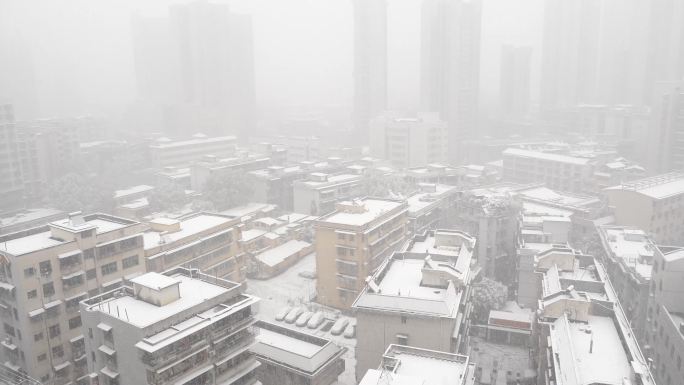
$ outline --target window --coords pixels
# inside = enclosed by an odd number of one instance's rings
[[[52,271],[51,263],[48,259],[48,261],[44,261],[40,262],[39,266],[40,274],[44,276],[50,275]]]
[[[54,338],[58,337],[61,333],[61,332],[59,324],[57,324],[49,327],[49,336],[50,338]]]
[[[92,230],[82,231],[81,234],[82,238],[88,238],[92,237],[93,232]]]
[[[69,319],[69,326],[70,330],[73,329],[80,327],[82,324],[82,322],[80,316],[76,316],[76,317]]]
[[[3,324],[4,332],[7,334],[13,336],[15,336],[15,329],[10,325],[6,323]]]
[[[403,334],[396,334],[397,344],[402,345],[408,345],[408,336]]]
[[[44,336],[42,332],[40,332],[34,335],[34,341],[36,341],[36,342],[41,340],[45,337]]]
[[[341,233],[338,233],[337,236],[338,239],[341,240],[345,240],[346,238],[345,234]]]
[[[24,270],[24,276],[27,277],[31,277],[35,275],[35,268],[33,267],[29,267]]]
[[[85,259],[90,259],[94,258],[94,248],[90,248],[90,249],[83,250],[83,255]]]
[[[93,337],[93,332],[92,328],[88,328],[88,335],[91,340]]]
[[[96,269],[93,268],[86,271],[86,278],[87,280],[91,280],[96,278]]]
[[[139,265],[139,259],[138,255],[133,255],[122,260],[122,268],[125,269],[135,266]]]
[[[37,361],[42,362],[40,361],[44,361],[47,357],[46,358],[46,353],[43,353],[37,356]]]
[[[43,294],[45,297],[49,297],[55,294],[54,284],[51,282],[49,282],[43,285]]]
[[[64,351],[62,345],[59,345],[52,348],[52,356],[55,357],[61,357],[64,355]]]
[[[114,273],[118,270],[117,263],[118,262],[113,262],[106,264],[101,267],[101,271],[102,275],[106,275]]]
[[[30,299],[37,297],[37,291],[38,290],[34,289],[27,292],[27,298]]]

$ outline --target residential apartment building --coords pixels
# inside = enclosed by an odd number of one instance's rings
[[[345,361],[342,356],[346,352],[346,348],[338,346],[330,340],[274,324],[262,321],[258,321],[256,325],[258,332],[255,346],[251,349],[261,364],[257,371],[257,379],[264,385],[327,385],[336,384],[338,377],[345,370]]]
[[[374,157],[388,160],[392,166],[401,169],[425,166],[429,164],[445,162],[447,157],[448,137],[447,125],[436,112],[431,113],[419,113],[417,117],[405,117],[399,114],[388,113],[375,118],[370,123],[370,154]]]
[[[375,385],[379,384],[392,385],[417,384],[438,384],[448,379],[450,385],[475,385],[475,378],[476,364],[471,362],[468,356],[395,344],[391,344],[382,356],[379,365],[372,369],[368,370],[360,381],[358,385]]]
[[[202,134],[195,134],[191,139],[174,141],[167,138],[158,138],[155,143],[149,145],[152,166],[158,169],[162,169],[169,166],[187,166],[194,161],[198,161],[207,155],[212,155],[218,158],[228,158],[235,155],[236,149],[236,137],[232,136],[228,136],[208,137]]]
[[[678,173],[669,173],[625,183],[605,189],[604,193],[610,206],[614,210],[615,224],[626,226],[634,226],[641,229],[651,236],[657,244],[672,245],[684,245],[684,174]]]
[[[661,247],[654,260],[650,291],[650,298],[647,316],[649,326],[646,334],[647,354],[653,360],[652,371],[659,385],[674,385],[680,383],[684,375],[684,312],[684,259],[684,248]]]
[[[624,311],[641,346],[645,346],[645,334],[648,328],[647,312],[653,265],[659,250],[650,238],[642,230],[632,227],[603,225],[596,228],[603,247],[603,261]]]
[[[90,385],[139,384],[161,385],[170,384],[224,384],[249,385],[258,383],[255,370],[259,365],[250,351],[255,342],[254,328],[257,298],[243,294],[243,285],[201,273],[193,269],[176,268],[163,274],[150,272],[131,280],[117,290],[108,292],[81,302],[80,306],[84,329],[87,333],[85,347],[87,353]]]
[[[149,229],[143,233],[145,256],[145,264],[148,272],[162,272],[178,266],[197,269],[207,274],[237,282],[242,282],[246,278],[247,266],[247,256],[243,251],[239,241],[241,237],[240,218],[220,214],[194,213],[177,219],[165,218],[159,218],[148,221]]]
[[[470,291],[469,285],[472,278],[471,263],[476,240],[467,234],[459,231],[444,230],[435,231],[417,235],[366,279],[366,285],[352,306],[357,318],[356,377],[361,379],[367,371],[374,368],[390,344],[408,345],[419,348],[450,352],[466,351],[471,307],[469,303]]]
[[[508,181],[518,183],[535,183],[544,182],[547,187],[561,191],[578,192],[590,191],[592,187],[592,178],[594,171],[594,166],[591,159],[582,157],[516,148],[509,148],[503,151],[503,178]]]
[[[383,199],[364,198],[337,203],[335,211],[318,219],[315,223],[315,241],[317,276],[317,301],[322,304],[342,309],[348,309],[364,286],[365,281],[405,239],[407,233],[408,207],[404,201]]]
[[[350,174],[341,174],[333,175],[316,172],[310,174],[306,180],[295,181],[293,190],[294,198],[294,212],[310,215],[324,215],[332,212],[335,208],[335,203],[341,200],[353,199],[362,195],[364,190],[363,179],[362,175]]]
[[[653,102],[653,109],[647,145],[649,161],[649,169],[658,172],[668,172],[676,170],[680,171],[684,169],[684,82],[675,82],[673,83],[658,83],[654,94],[656,98]]]
[[[440,184],[428,184],[424,183],[418,185],[420,191],[407,198],[408,205],[409,229],[412,233],[417,234],[427,231],[447,222],[450,216],[456,215],[455,211],[457,199],[457,187]]]
[[[4,328],[4,345],[2,352],[8,365],[16,370],[20,369],[42,382],[58,384],[83,383],[87,378],[86,356],[78,304],[82,300],[120,286],[124,278],[131,278],[144,272],[143,225],[134,221],[102,214],[83,215],[79,213],[71,213],[69,218],[53,222],[43,226],[0,237],[0,254],[3,260],[2,279],[2,317]]]
[[[25,209],[9,212],[7,215],[0,218],[0,235],[12,233],[40,226],[46,223],[61,219],[66,216],[66,213],[60,210],[51,208],[34,208],[30,209]]]
[[[243,153],[233,157],[221,158],[212,155],[203,157],[202,159],[195,162],[190,166],[191,188],[196,191],[202,191],[208,180],[215,177],[219,177],[223,175],[230,175],[233,173],[243,173],[256,170],[261,169],[270,165],[271,161],[268,157],[264,157],[258,154]]]
[[[589,256],[582,256],[575,260],[573,271],[554,263],[542,273],[541,295],[537,312],[538,346],[536,352],[538,356],[537,383],[547,385],[594,384],[633,384],[652,385],[656,384],[650,372],[649,363],[643,354],[612,286],[602,265]],[[564,265],[572,261],[571,256],[556,260]]]

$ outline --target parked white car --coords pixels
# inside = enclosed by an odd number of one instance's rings
[[[317,311],[312,315],[307,324],[308,329],[316,329],[323,323],[324,319],[324,313],[321,311]]]
[[[285,318],[285,322],[290,324],[294,323],[297,319],[304,311],[301,307],[296,307],[291,310],[290,311]]]
[[[301,327],[306,326],[313,314],[313,313],[309,311],[307,311],[302,314],[299,317],[296,322],[296,326]]]
[[[283,321],[288,314],[292,309],[293,308],[289,306],[285,306],[287,307],[283,307],[277,314],[276,313],[275,320],[279,321]]]
[[[349,319],[342,317],[341,316],[334,324],[330,331],[332,335],[339,335],[343,333],[345,329],[349,322]]]

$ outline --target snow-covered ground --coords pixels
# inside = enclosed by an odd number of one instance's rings
[[[287,327],[316,335],[333,341],[340,346],[348,348],[344,356],[345,362],[345,371],[339,378],[338,385],[356,385],[354,373],[355,369],[355,360],[354,356],[356,340],[345,338],[341,335],[334,336],[328,332],[322,331],[320,327],[314,330],[275,320],[275,315],[283,308],[287,306],[302,306],[312,311],[323,311],[328,319],[335,319],[341,316],[339,311],[334,309],[325,307],[310,301],[315,298],[316,286],[316,280],[300,276],[300,272],[311,273],[315,271],[315,253],[311,253],[303,258],[297,263],[281,274],[270,279],[265,280],[247,279],[247,292],[260,298],[258,318]]]

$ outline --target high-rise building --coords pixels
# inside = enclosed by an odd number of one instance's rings
[[[650,127],[647,146],[649,157],[649,169],[656,172],[684,171],[684,83],[680,82],[674,83],[663,83],[656,84],[655,88]]]
[[[501,114],[505,118],[519,119],[526,117],[530,110],[531,88],[531,59],[532,49],[528,46],[520,46],[504,45],[502,48],[500,74],[500,87],[499,91],[500,107]]]
[[[44,226],[5,235],[0,238],[0,254],[2,258],[2,311],[0,315],[4,324],[5,346],[10,348],[1,350],[5,360],[12,368],[20,368],[31,376],[45,383],[64,384],[69,382],[81,384],[87,381],[86,353],[79,309],[79,301],[119,287],[123,278],[131,278],[145,271],[142,223],[103,214],[83,215],[79,213],[71,213],[69,218],[52,222]]]
[[[120,288],[81,302],[80,306],[85,336],[85,348],[90,374],[84,384],[94,385],[135,384],[145,385],[198,384],[234,384],[251,385],[257,383],[255,370],[260,365],[249,350],[255,343],[254,328],[257,298],[244,294],[242,285],[190,269],[178,268],[162,274],[150,272],[129,280]]]
[[[682,81],[684,77],[684,2],[676,0],[655,0],[650,2],[650,33],[648,43],[648,51],[646,55],[650,60],[648,64],[647,90],[657,91],[652,94],[648,92],[647,97],[653,97],[652,104],[655,108],[659,103],[660,95],[656,86],[658,82],[669,82]]]
[[[13,105],[9,104],[0,104],[0,133],[4,139],[0,141],[0,180],[2,180],[2,184],[0,184],[0,210],[5,210],[18,207],[23,203],[24,193],[23,177],[19,161],[16,137],[16,130]]]
[[[445,122],[439,119],[437,113],[422,113],[415,117],[405,117],[398,114],[392,114],[388,113],[373,119],[370,124],[370,155],[382,159],[388,160],[392,166],[402,169],[425,166],[432,163],[445,163],[447,155],[447,126]]]
[[[251,16],[232,12],[227,4],[202,0],[198,0],[188,3],[171,5],[169,18],[153,18],[133,17],[134,52],[138,92],[141,99],[159,109],[162,122],[168,130],[177,134],[190,134],[186,127],[192,127],[214,135],[236,134],[245,135],[254,127],[256,96],[255,85],[252,22]]]
[[[318,219],[315,223],[315,232],[318,302],[341,309],[348,309],[365,285],[365,280],[404,241],[407,230],[407,205],[404,201],[366,198],[337,203],[335,211]]]
[[[421,109],[425,111],[438,112],[441,119],[447,122],[449,134],[449,156],[452,162],[463,158],[458,145],[462,138],[476,134],[478,117],[481,19],[482,6],[480,0],[424,0],[422,9],[421,66]]]
[[[541,93],[540,98],[542,113],[549,114],[555,113],[559,110],[571,108],[580,103],[595,103],[597,95],[598,59],[600,42],[598,38],[600,30],[601,16],[601,2],[597,0],[567,1],[561,0],[550,0],[545,2],[541,78]]]
[[[364,144],[368,142],[368,129],[370,120],[387,108],[387,0],[355,0],[353,4],[354,10],[354,70],[353,74],[354,80],[354,134],[357,141]]]

